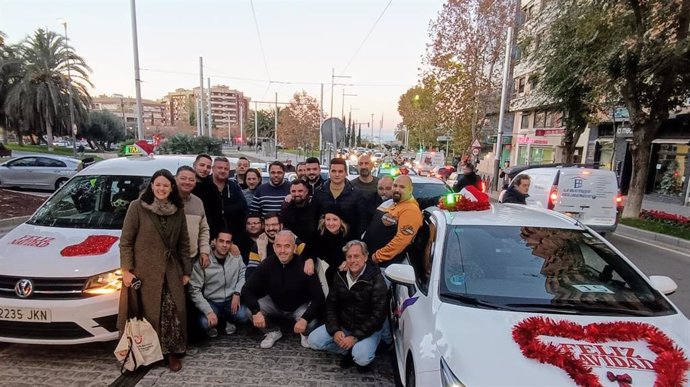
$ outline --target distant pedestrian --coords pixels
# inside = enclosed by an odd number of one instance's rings
[[[462,166],[462,170],[463,174],[458,180],[453,188],[454,192],[459,192],[467,186],[474,186],[480,190],[482,190],[480,177],[475,173],[475,169],[474,164],[468,163]]]

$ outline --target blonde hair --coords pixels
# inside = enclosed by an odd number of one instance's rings
[[[325,223],[325,218],[326,214],[323,214],[320,218],[317,229],[318,229],[319,233],[319,234],[323,236],[326,230]],[[343,235],[347,235],[349,230],[349,227],[345,221],[340,217],[335,214],[332,215],[334,215],[341,221],[341,225],[339,230]]]

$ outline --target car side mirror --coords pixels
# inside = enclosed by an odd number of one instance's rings
[[[666,295],[670,295],[674,293],[677,289],[677,285],[675,281],[669,277],[665,276],[650,276],[649,280],[652,286],[663,294]]]
[[[385,275],[391,282],[405,286],[410,285],[416,285],[416,279],[413,267],[411,265],[403,264],[393,264],[385,269]]]

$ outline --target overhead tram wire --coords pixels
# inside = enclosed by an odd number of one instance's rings
[[[341,72],[340,76],[345,73],[360,51],[380,21],[382,19],[393,0],[389,0],[389,1],[365,37],[355,52]]]
[[[263,99],[269,90],[271,86],[271,77],[262,40],[258,23],[256,16],[253,0],[250,0],[250,5],[253,19],[258,39],[264,65],[267,77],[269,82],[262,98]]]

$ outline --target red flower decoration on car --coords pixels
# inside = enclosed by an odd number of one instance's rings
[[[60,254],[65,257],[70,257],[92,255],[101,255],[107,253],[115,242],[120,238],[116,236],[106,235],[93,235],[86,238],[85,240],[78,244],[67,246],[61,250]]]

